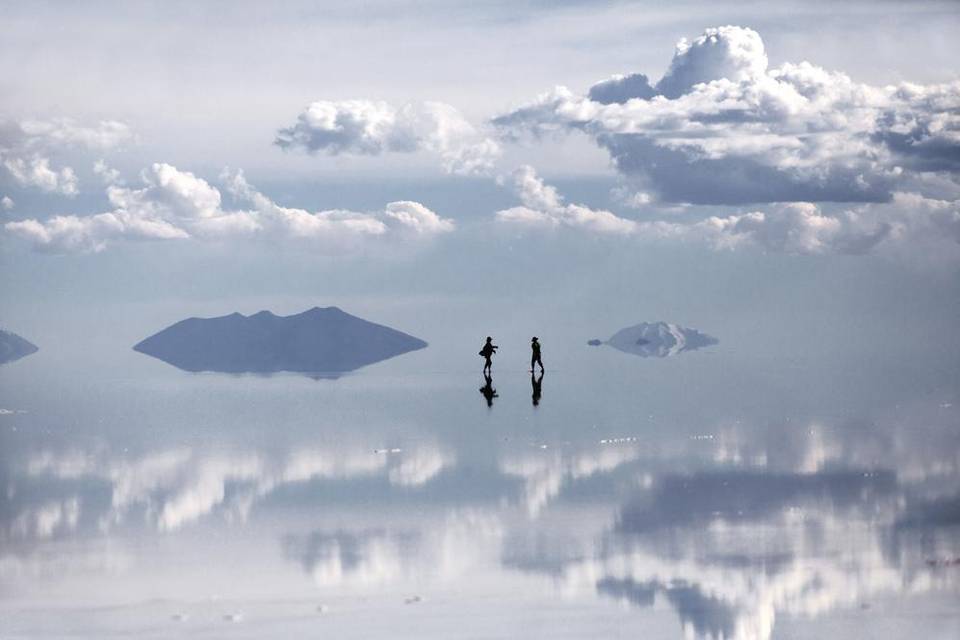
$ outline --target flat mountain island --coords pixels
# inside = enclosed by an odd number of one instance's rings
[[[38,347],[28,341],[17,334],[0,329],[0,364],[3,364],[14,361],[38,351]]]
[[[132,349],[191,372],[266,373],[280,372],[327,373],[343,373],[405,353],[427,347],[426,342],[397,330],[356,317],[336,307],[315,307],[296,315],[278,316],[266,310],[246,317],[239,313],[213,318],[189,318],[176,323],[136,344]]]

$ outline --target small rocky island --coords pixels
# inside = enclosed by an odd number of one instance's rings
[[[215,318],[190,318],[179,322],[145,339],[133,347],[136,351],[158,358],[181,369],[193,372],[261,373],[290,372],[325,374],[343,373],[411,351],[426,348],[427,342],[391,328],[370,322],[347,313],[336,307],[314,308],[302,313],[288,316],[278,316],[267,310],[248,316],[237,313]]]
[[[0,365],[17,360],[38,351],[38,347],[28,341],[17,334],[0,329]]]
[[[663,322],[648,323],[644,322],[621,330],[605,341],[594,339],[587,342],[592,346],[607,344],[621,351],[643,357],[666,357],[708,346],[718,344],[717,339],[693,329],[686,328],[675,324]]]

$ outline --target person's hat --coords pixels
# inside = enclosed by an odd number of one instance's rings
[[[538,339],[535,335],[533,338],[532,336],[532,341],[537,341]]]

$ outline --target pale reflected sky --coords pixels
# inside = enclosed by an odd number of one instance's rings
[[[471,354],[449,356],[442,343],[335,380],[186,373],[132,351],[117,350],[87,363],[80,352],[40,353],[3,368],[3,481],[3,606],[9,630],[37,637],[59,634],[50,611],[77,633],[98,637],[112,629],[157,638],[183,632],[252,637],[267,628],[299,634],[321,627],[350,638],[387,632],[393,627],[444,638],[467,618],[492,637],[512,637],[531,624],[542,637],[657,629],[659,637],[775,638],[786,632],[840,634],[851,617],[894,632],[900,615],[939,638],[956,630],[956,503],[958,492],[957,393],[953,385],[902,374],[888,387],[895,356],[877,355],[878,367],[821,368],[822,355],[805,356],[789,345],[771,357],[723,343],[717,346],[662,359],[646,359],[562,337],[544,343],[545,358],[565,344],[568,352],[546,373],[540,407],[531,406],[530,382],[505,335],[493,375],[501,396],[490,410],[476,390],[481,380]]]

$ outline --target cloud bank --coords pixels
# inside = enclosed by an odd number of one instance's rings
[[[0,164],[18,186],[38,189],[42,191],[73,197],[79,192],[78,181],[75,171],[69,166],[57,167],[52,165],[51,154],[70,149],[104,152],[118,148],[133,139],[132,131],[125,123],[109,120],[100,122],[95,126],[84,126],[69,118],[59,118],[50,120],[27,120],[16,122],[0,122]]]
[[[944,246],[956,254],[960,240],[960,200],[939,200],[912,193],[895,192],[890,203],[864,204],[829,213],[816,203],[802,202],[770,203],[761,210],[679,221],[673,216],[667,220],[636,220],[620,217],[610,211],[594,209],[582,204],[568,204],[553,186],[546,184],[530,166],[523,166],[512,175],[512,186],[522,205],[495,212],[497,221],[504,224],[544,228],[569,228],[588,233],[628,236],[644,240],[668,240],[706,244],[715,249],[727,250],[751,247],[768,252],[798,255],[833,254],[857,255],[867,253],[882,244],[897,247],[919,243],[929,247]]]
[[[904,84],[877,87],[855,82],[849,76],[804,62],[770,68],[762,39],[754,30],[735,26],[707,29],[697,40],[680,40],[666,74],[653,86],[643,73],[614,77],[593,85],[585,96],[560,86],[493,120],[505,139],[581,131],[606,150],[620,173],[664,202],[722,205],[779,202],[891,202],[895,192],[908,190],[925,172],[956,172],[960,166],[960,82],[931,85]]]
[[[28,219],[5,223],[7,230],[30,241],[36,249],[51,252],[98,252],[117,240],[222,239],[226,238],[267,237],[277,240],[299,240],[313,241],[333,250],[342,249],[362,238],[405,235],[427,236],[452,230],[452,221],[442,218],[420,203],[409,201],[390,202],[379,212],[358,212],[346,210],[327,210],[315,212],[278,205],[247,183],[242,171],[226,172],[221,176],[234,199],[249,208],[227,209],[223,207],[221,191],[201,178],[168,164],[156,163],[140,174],[144,187],[137,189],[118,185],[116,176],[104,165],[99,171],[109,183],[105,192],[112,208],[108,211],[88,216],[63,215],[44,220]]]
[[[329,101],[321,100],[309,104],[293,124],[278,131],[274,143],[284,150],[302,150],[310,153],[366,155],[374,156],[390,152],[397,153],[427,152],[439,156],[446,172],[465,175],[489,173],[500,152],[499,143],[482,135],[452,106],[438,102],[410,103],[397,108],[383,101],[359,100]]]

